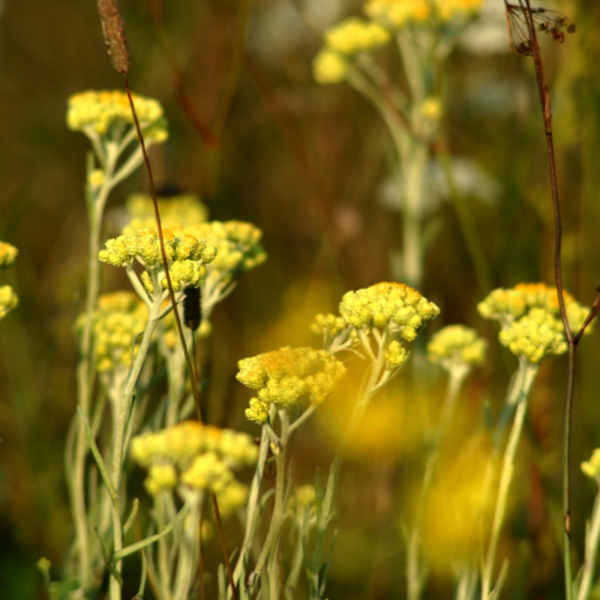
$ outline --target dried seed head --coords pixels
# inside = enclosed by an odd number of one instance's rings
[[[122,74],[126,74],[131,64],[131,58],[123,21],[119,9],[118,0],[97,0],[102,29],[109,56],[116,71]]]

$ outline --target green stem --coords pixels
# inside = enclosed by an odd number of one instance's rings
[[[420,555],[419,551],[420,543],[419,523],[426,495],[432,480],[433,473],[438,459],[440,442],[452,417],[461,386],[468,372],[468,367],[454,368],[450,373],[450,378],[447,391],[443,405],[439,424],[433,439],[433,444],[425,469],[413,528],[411,533],[408,547],[407,568],[407,599],[414,600],[420,598],[424,583],[423,570],[420,566]]]
[[[600,537],[600,489],[595,499],[591,520],[587,526],[585,545],[585,561],[582,569],[581,580],[577,594],[577,600],[586,600],[590,593],[593,582],[599,541]]]
[[[521,384],[518,395],[514,420],[504,454],[497,499],[488,549],[483,567],[481,600],[488,600],[492,592],[492,578],[500,532],[505,517],[508,495],[514,471],[514,465],[517,448],[520,440],[526,415],[528,395],[538,370],[538,365],[531,363],[521,356],[519,367]]]
[[[113,442],[112,484],[118,495],[112,502],[113,550],[116,555],[123,547],[123,536],[119,497],[120,499],[126,441],[127,425],[133,416],[131,415],[133,394],[136,383],[151,343],[153,333],[157,323],[157,316],[160,312],[162,293],[161,288],[155,288],[154,301],[149,309],[148,322],[141,341],[139,350],[125,384],[121,396],[118,421]],[[110,581],[110,600],[121,600],[121,586],[116,578],[112,577]],[[116,572],[121,573],[121,560],[114,559]]]

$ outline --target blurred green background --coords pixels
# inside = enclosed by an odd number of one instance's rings
[[[307,330],[315,312],[333,311],[343,292],[391,278],[390,258],[401,248],[400,215],[379,202],[380,187],[388,174],[389,137],[374,109],[345,84],[321,88],[312,81],[310,62],[322,43],[304,24],[293,0],[178,0],[121,0],[133,58],[130,82],[134,92],[161,100],[170,124],[169,142],[150,151],[157,184],[172,184],[200,195],[214,218],[248,220],[262,229],[269,262],[239,279],[237,290],[214,312],[214,333],[206,348],[212,359],[209,414],[214,423],[255,431],[242,417],[248,394],[234,379],[238,359],[285,345],[319,344]],[[0,239],[20,248],[16,264],[1,274],[0,284],[11,284],[20,298],[19,307],[0,323],[0,597],[15,600],[44,597],[34,563],[43,555],[59,566],[71,538],[70,518],[63,472],[63,441],[75,408],[75,346],[73,322],[81,304],[86,278],[86,216],[83,194],[87,139],[65,127],[66,99],[79,91],[123,88],[107,58],[93,0],[3,0],[0,8]],[[444,124],[451,155],[473,161],[495,182],[494,195],[466,198],[480,241],[493,287],[510,287],[520,282],[553,282],[553,225],[544,136],[532,61],[501,51],[490,52],[458,46],[443,73]],[[577,23],[577,32],[562,45],[544,43],[543,52],[554,111],[554,131],[564,226],[563,269],[566,288],[585,304],[591,304],[600,281],[600,5],[594,0],[562,0],[554,6]],[[534,389],[526,441],[517,477],[522,501],[507,526],[507,544],[516,548],[510,583],[521,597],[562,598],[560,546],[560,449],[566,360],[546,360]],[[339,535],[330,582],[330,598],[401,598],[403,559],[397,482],[408,480],[423,466],[408,455],[387,457],[380,453],[368,463],[350,459],[340,493]],[[497,328],[479,318],[474,307],[483,298],[452,202],[441,202],[430,215],[438,231],[428,251],[422,293],[442,307],[442,315],[426,335],[445,324],[460,323],[475,327],[490,340],[489,364],[473,378],[465,394],[465,406],[479,419],[484,399],[497,411],[516,361],[496,344]],[[600,443],[599,330],[581,344],[574,416],[573,481],[575,557],[579,566],[585,519],[591,510],[594,488],[577,467]],[[326,466],[332,450],[322,429],[309,425],[298,445],[298,472],[309,482],[314,465]],[[319,18],[324,27],[360,10],[360,1],[321,0]],[[109,208],[116,212],[130,193],[149,189],[141,169],[112,194]],[[431,580],[425,597],[448,594],[449,574]],[[105,268],[105,290],[127,286]],[[197,126],[199,116],[215,137],[213,145]],[[178,77],[193,110],[176,96]],[[119,215],[108,212],[108,227]]]

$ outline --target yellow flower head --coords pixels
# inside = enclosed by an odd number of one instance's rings
[[[372,50],[387,44],[391,38],[391,34],[379,24],[365,21],[355,17],[350,17],[325,32],[325,44],[333,51],[343,55],[351,55],[361,52]]]
[[[16,258],[18,254],[18,249],[10,244],[4,242],[0,242],[0,268],[4,268],[12,265]]]
[[[518,356],[523,356],[533,363],[539,363],[547,354],[562,354],[568,349],[563,327],[556,288],[549,287],[542,283],[536,284],[520,284],[511,289],[498,289],[491,292],[478,306],[479,313],[485,318],[498,320],[502,329],[499,335],[500,342]],[[576,302],[566,291],[564,295],[566,309],[571,330],[578,331],[590,310]],[[586,334],[591,330],[587,327]]]
[[[427,347],[429,358],[433,363],[439,363],[446,371],[451,372],[457,369],[471,368],[484,362],[487,343],[484,339],[478,336],[475,330],[459,325],[450,325],[437,332],[432,338]]]
[[[600,448],[596,448],[593,452],[591,457],[589,461],[585,461],[581,463],[581,468],[583,473],[589,477],[595,479],[600,479]]]
[[[163,229],[163,235],[167,260],[170,266],[171,279],[174,290],[178,291],[187,285],[200,285],[205,274],[205,265],[215,259],[216,249],[207,245],[204,241],[187,234],[176,236],[168,229]],[[143,265],[147,269],[162,268],[162,257],[159,237],[157,231],[150,229],[142,229],[131,235],[122,235],[106,242],[105,249],[99,252],[99,260],[112,266],[129,267],[136,261]],[[142,274],[142,279],[148,292],[152,292],[153,286],[147,271]],[[167,287],[166,276],[160,281],[163,288]]]
[[[239,361],[237,379],[244,385],[252,389],[258,390],[257,397],[250,400],[250,408],[246,410],[247,418],[260,424],[267,420],[270,405],[274,404],[280,409],[288,409],[306,404],[321,405],[333,392],[339,380],[346,373],[346,369],[342,363],[324,350],[317,350],[307,347],[296,348],[284,347],[279,350],[266,353]]]
[[[400,28],[410,23],[419,24],[425,22],[433,17],[432,8],[436,18],[443,21],[448,21],[456,17],[464,17],[476,12],[481,8],[482,0],[367,0],[364,8],[367,15],[387,27],[394,28]]]
[[[346,323],[357,329],[384,328],[388,328],[391,334],[396,334],[404,341],[412,341],[416,338],[418,330],[439,314],[440,310],[435,304],[429,301],[418,292],[405,284],[384,282],[361,290],[346,293],[343,297],[339,308],[341,316]]]
[[[6,285],[0,287],[0,319],[4,318],[10,310],[14,309],[18,304],[18,298],[11,286]]]
[[[230,430],[209,426],[205,426],[197,422],[187,421],[155,433],[148,432],[133,438],[131,445],[131,454],[135,461],[142,467],[149,469],[145,485],[150,494],[155,494],[164,489],[172,488],[179,483],[195,489],[209,489],[218,494],[225,493],[228,486],[233,484],[234,480],[233,470],[246,465],[254,464],[258,455],[258,449],[250,436]]]
[[[143,332],[147,321],[147,311],[146,307],[133,292],[117,292],[100,296],[97,308],[93,315],[94,347],[95,360],[97,370],[102,373],[112,371],[117,368],[129,369],[133,355],[137,354],[139,343],[135,341],[137,335]],[[78,320],[78,326],[82,328],[86,315],[82,314]],[[136,347],[133,351],[134,343]]]
[[[67,124],[70,129],[84,132],[88,131],[98,135],[110,135],[114,133],[122,133],[122,128],[126,126],[133,126],[133,119],[128,98],[124,92],[118,91],[88,91],[71,96],[68,101]],[[132,96],[137,115],[145,138],[149,141],[160,143],[166,140],[168,135],[162,107],[158,101],[133,94]]]
[[[175,234],[185,233],[194,234],[190,229],[206,221],[208,216],[208,210],[195,194],[187,194],[160,198],[158,203],[162,226],[169,229]],[[130,220],[129,224],[123,228],[122,235],[132,235],[140,229],[151,229],[156,227],[156,220],[153,201],[150,195],[143,194],[134,194],[127,199],[126,207]]]
[[[349,64],[345,58],[340,54],[324,46],[313,59],[313,76],[316,82],[322,85],[338,83],[342,82],[347,78],[349,69]]]

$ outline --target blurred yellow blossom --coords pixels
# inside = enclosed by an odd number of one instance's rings
[[[101,373],[111,371],[118,367],[122,367],[128,369],[131,365],[131,361],[137,352],[139,345],[133,350],[135,337],[144,331],[147,321],[147,308],[134,293],[125,291],[106,294],[99,297],[97,309],[93,313],[94,353],[97,370]],[[86,315],[84,314],[79,317],[78,324],[82,328]]]
[[[451,372],[455,369],[483,364],[487,347],[487,341],[478,336],[475,330],[461,325],[451,325],[443,328],[434,335],[428,345],[428,355],[431,362],[440,364],[446,371]]]
[[[364,7],[365,13],[371,18],[388,27],[395,28],[400,28],[411,22],[416,23],[422,23],[434,17],[432,8],[435,12],[435,17],[444,21],[448,21],[456,17],[464,17],[476,12],[481,8],[482,0],[368,0]]]
[[[591,478],[596,479],[600,477],[600,448],[598,448],[593,451],[592,455],[589,460],[581,463],[581,469],[584,474]]]
[[[245,465],[253,465],[257,458],[258,449],[250,436],[230,430],[204,425],[194,421],[187,421],[157,432],[148,432],[133,438],[131,445],[131,456],[141,467],[148,468],[148,477],[145,483],[148,493],[155,494],[164,489],[169,489],[179,483],[195,489],[209,489],[219,494],[225,493],[227,487],[235,481],[232,471]],[[240,489],[231,492],[239,499]]]
[[[325,43],[332,50],[341,54],[350,55],[360,52],[371,50],[387,44],[391,38],[391,34],[379,24],[372,22],[367,22],[359,18],[354,17],[350,17],[325,32]]]
[[[18,254],[18,249],[12,245],[8,243],[4,242],[0,242],[0,268],[4,268],[9,266],[13,264]]]
[[[328,84],[339,83],[345,80],[348,74],[349,68],[349,63],[338,53],[324,46],[313,59],[313,75],[316,82],[323,85]]]
[[[158,205],[162,226],[171,230],[174,234],[187,233],[193,233],[188,229],[207,221],[209,211],[195,194],[182,194],[172,196],[160,197],[158,201]],[[122,235],[132,235],[140,229],[156,228],[156,219],[152,197],[146,194],[133,194],[127,199],[126,208],[130,221],[127,226],[123,228]]]
[[[246,411],[247,418],[260,424],[267,420],[270,404],[274,404],[280,409],[288,409],[309,403],[315,405],[320,405],[332,394],[339,381],[347,372],[343,364],[328,352],[307,347],[296,348],[284,347],[279,350],[266,353],[239,361],[237,379],[244,385],[252,389],[258,390],[257,397],[250,399],[250,407]]]
[[[4,318],[10,310],[14,309],[18,304],[18,298],[11,286],[6,285],[0,287],[0,319]]]

